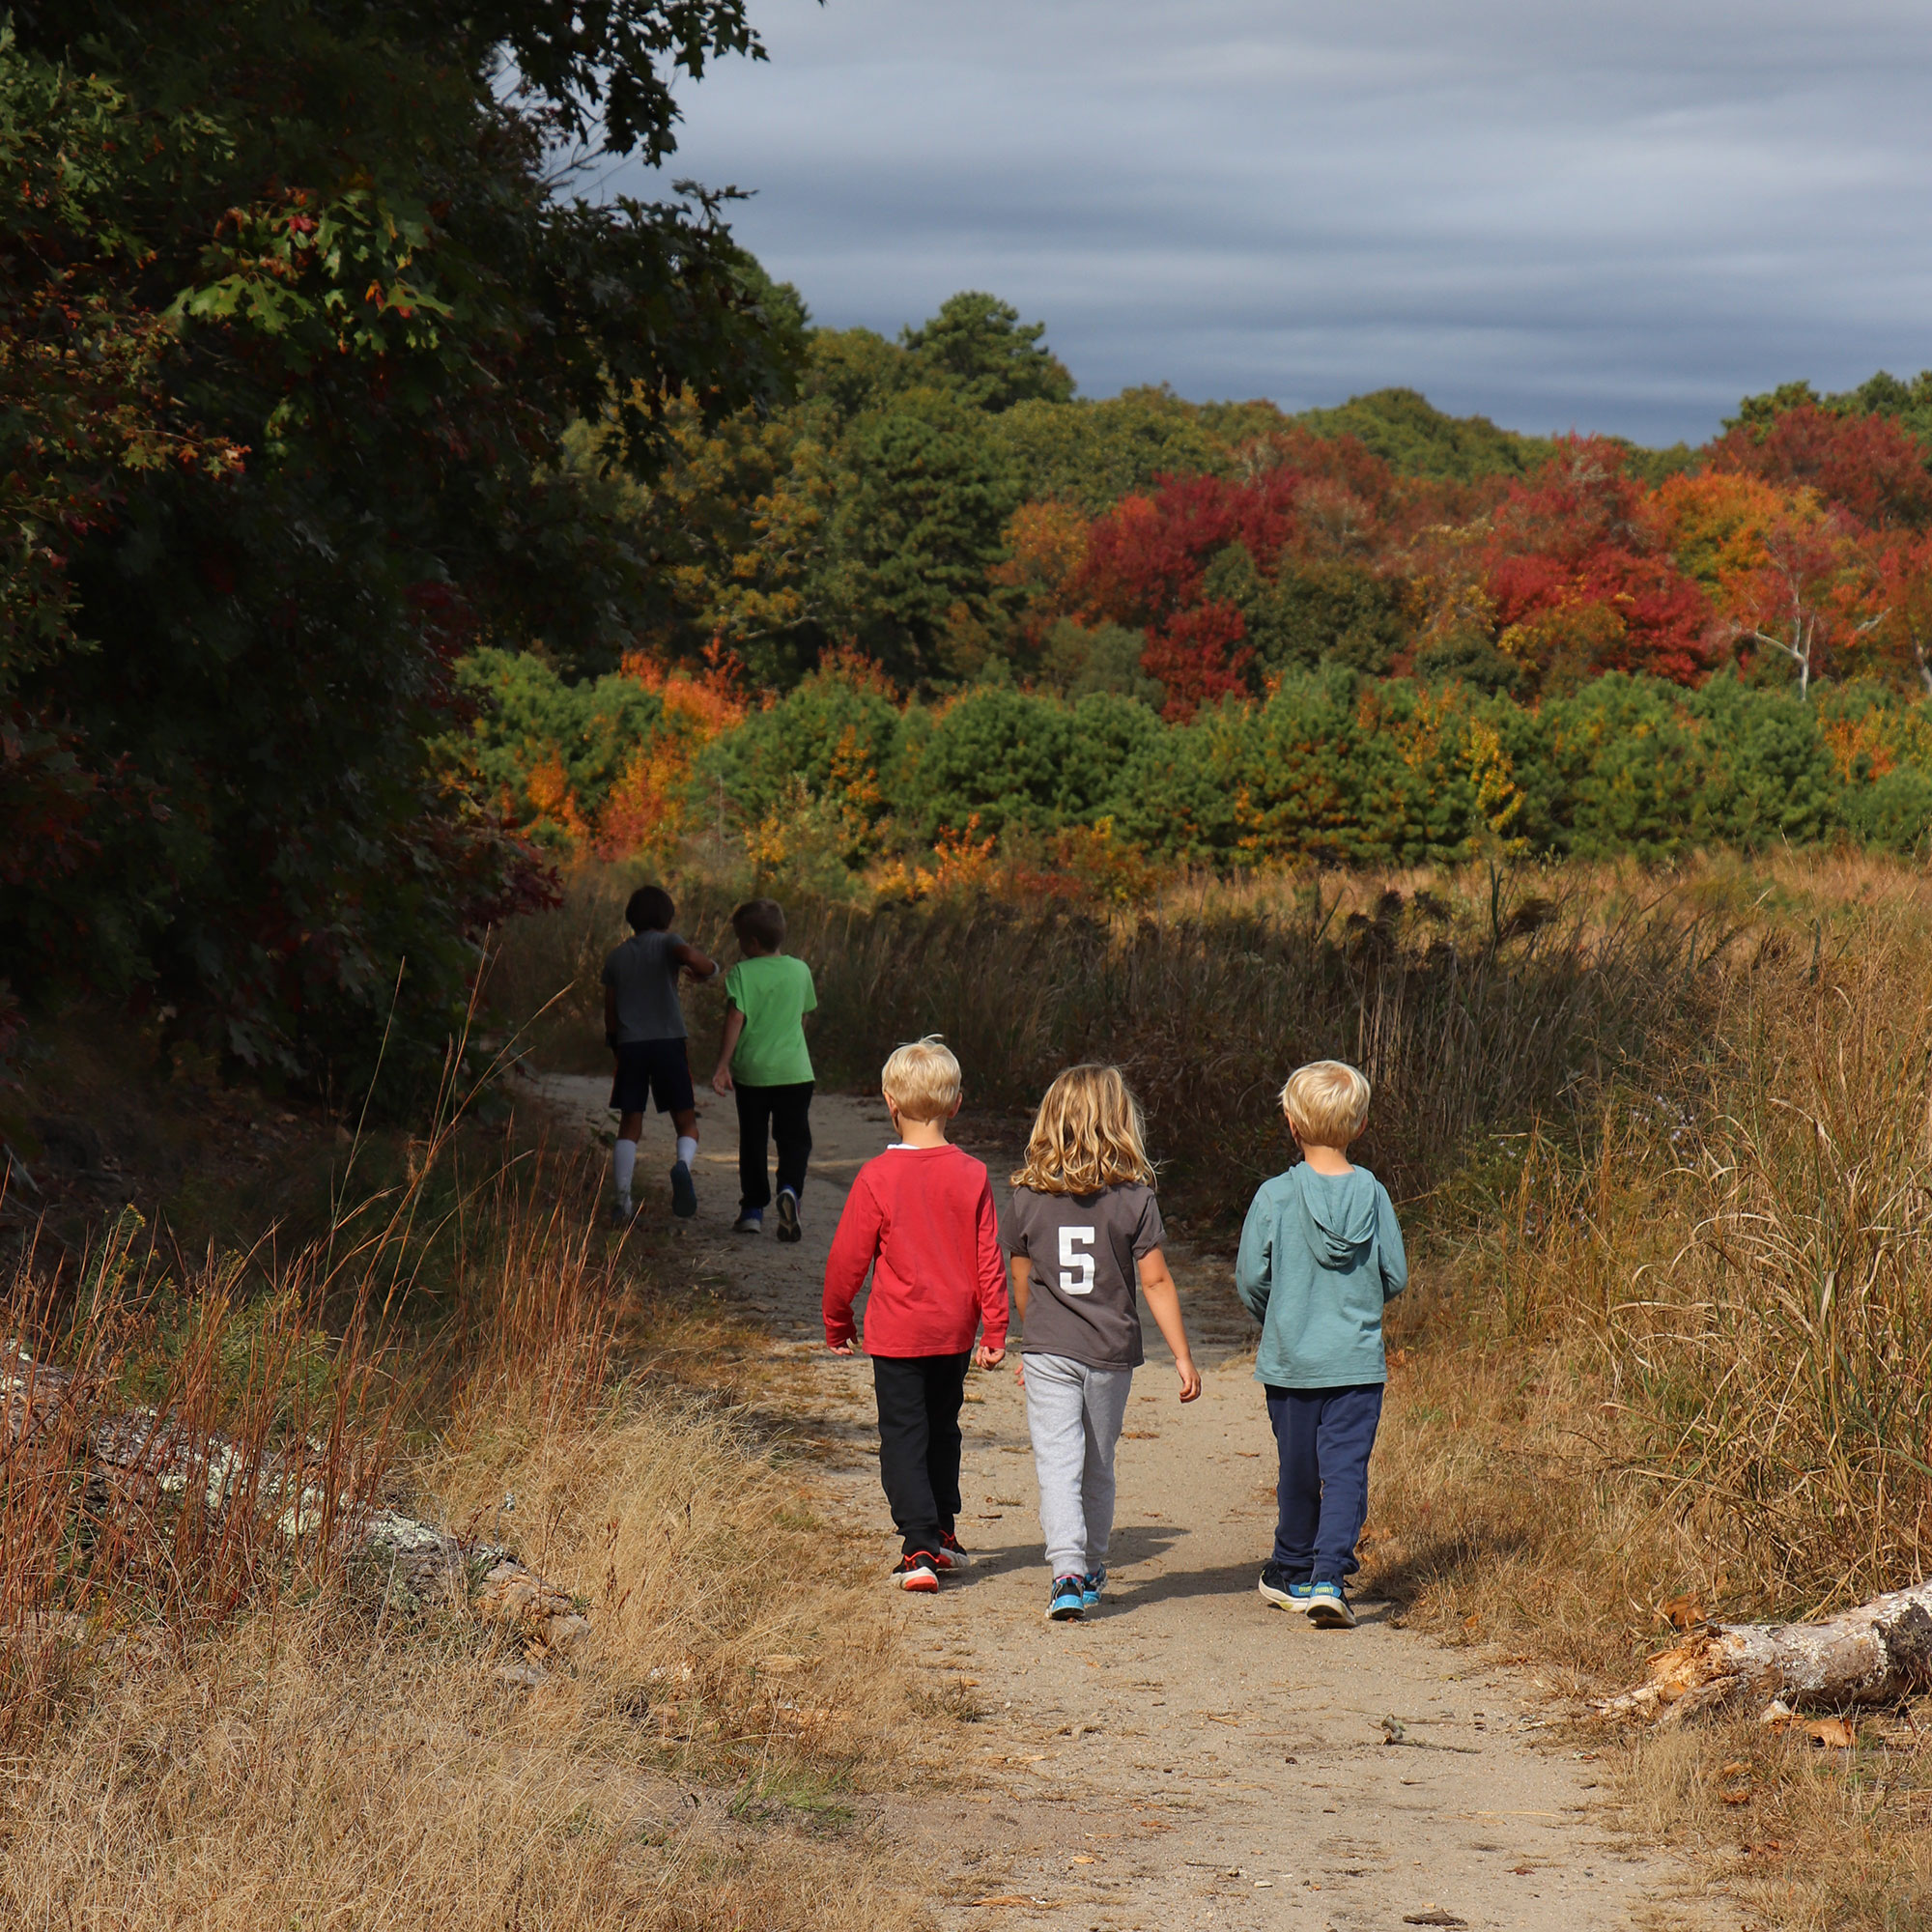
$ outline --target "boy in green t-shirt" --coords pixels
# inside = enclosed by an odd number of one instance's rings
[[[734,1232],[761,1233],[764,1208],[772,1199],[766,1153],[768,1131],[778,1150],[778,1239],[796,1243],[802,1236],[798,1205],[811,1147],[809,1111],[815,1079],[803,1031],[803,1016],[816,1009],[815,989],[810,970],[803,961],[782,953],[786,928],[782,909],[772,899],[756,899],[740,906],[730,917],[744,958],[725,975],[726,1012],[719,1063],[711,1083],[718,1094],[735,1093],[740,1130],[741,1210]]]

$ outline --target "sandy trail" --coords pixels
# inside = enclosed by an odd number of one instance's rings
[[[1535,1741],[1552,1706],[1536,1679],[1393,1626],[1387,1605],[1368,1602],[1357,1632],[1321,1632],[1264,1604],[1254,1585],[1273,1529],[1272,1444],[1252,1366],[1253,1331],[1224,1266],[1170,1249],[1206,1392],[1185,1408],[1152,1321],[1120,1455],[1120,1496],[1107,1602],[1081,1624],[1051,1625],[1022,1397],[1008,1370],[969,1380],[960,1536],[981,1560],[937,1598],[900,1598],[923,1662],[988,1710],[958,1745],[971,1786],[888,1808],[886,1827],[930,1846],[937,1883],[926,1901],[948,1925],[1377,1927],[1412,1923],[1546,1929],[1739,1924],[1736,1906],[1702,1894],[1673,1860],[1615,1840],[1591,1759]],[[852,1175],[892,1137],[882,1104],[821,1092],[813,1106],[814,1154],[799,1246],[735,1235],[735,1109],[706,1093],[692,1262],[763,1321],[796,1363],[798,1422],[823,1444],[854,1530],[876,1541],[882,1581],[897,1548],[877,1479],[868,1367],[824,1351],[818,1312],[824,1257]],[[609,1132],[608,1081],[557,1075],[541,1083],[561,1113]],[[639,1198],[651,1218],[668,1220],[668,1127],[653,1119],[639,1159]],[[969,1129],[959,1139],[1002,1175],[1013,1150]],[[1410,1746],[1385,1743],[1384,1717],[1406,1725]]]

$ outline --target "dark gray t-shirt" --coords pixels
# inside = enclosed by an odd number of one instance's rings
[[[619,1044],[687,1037],[678,993],[678,964],[671,950],[685,943],[673,932],[646,931],[638,933],[609,953],[602,972],[602,982],[615,993],[616,1037]]]
[[[1061,1355],[1098,1369],[1131,1369],[1145,1360],[1137,1296],[1139,1259],[1163,1244],[1164,1230],[1153,1191],[1143,1183],[1123,1183],[1086,1197],[1049,1194],[1014,1187],[1001,1219],[1001,1242],[1009,1255],[1027,1256],[1032,1267],[1022,1352]]]

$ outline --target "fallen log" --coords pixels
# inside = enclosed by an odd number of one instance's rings
[[[1895,1703],[1932,1688],[1932,1579],[1816,1622],[1772,1625],[1707,1624],[1690,1633],[1683,1641],[1652,1658],[1645,1683],[1594,1706],[1601,1717],[1649,1717],[1665,1725],[1734,1701],[1753,1700],[1768,1721],[1800,1710],[1831,1710]]]
[[[331,1493],[325,1446],[312,1440],[251,1455],[219,1433],[184,1431],[150,1408],[99,1414],[100,1389],[67,1371],[38,1361],[11,1343],[0,1359],[0,1474],[5,1474],[7,1455],[51,1437],[76,1463],[87,1499],[96,1510],[146,1509],[161,1498],[218,1518],[235,1509],[251,1509],[291,1544],[315,1538],[327,1523],[332,1547],[348,1568],[377,1583],[387,1607],[441,1605],[472,1613],[511,1633],[527,1653],[557,1659],[578,1649],[591,1629],[569,1593],[528,1569],[500,1545],[463,1537],[349,1493]]]

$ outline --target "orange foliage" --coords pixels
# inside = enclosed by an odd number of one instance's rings
[[[1058,619],[1074,615],[1079,602],[1074,586],[1086,561],[1091,523],[1084,513],[1072,505],[1050,501],[1025,503],[1012,516],[1006,532],[1008,557],[991,572],[994,582],[1022,591],[1026,602],[1018,620],[1022,638],[1035,648],[1045,632]]]
[[[633,652],[623,659],[620,672],[662,698],[670,728],[639,747],[606,800],[589,840],[601,857],[611,858],[662,848],[685,830],[688,813],[687,793],[694,759],[702,747],[743,722],[748,708],[739,684],[740,668],[735,657],[714,642],[701,673]],[[569,830],[580,841],[585,835],[581,819]]]
[[[548,820],[557,825],[573,842],[582,842],[589,833],[559,753],[554,750],[546,758],[530,769],[525,782],[538,821]],[[506,797],[502,802],[507,823],[514,810],[514,804]]]

